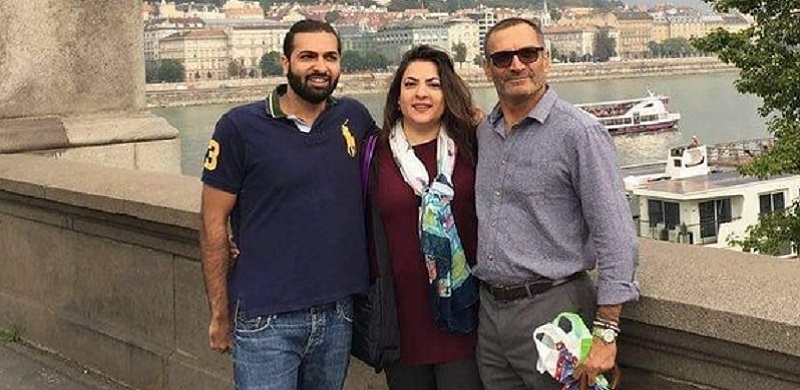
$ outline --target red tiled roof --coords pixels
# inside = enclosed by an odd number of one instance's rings
[[[163,40],[193,39],[223,38],[227,38],[227,34],[223,30],[207,29],[200,30],[192,30],[180,32],[171,35],[162,39]]]

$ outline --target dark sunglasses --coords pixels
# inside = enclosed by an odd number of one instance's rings
[[[524,64],[529,64],[537,61],[541,52],[546,48],[542,47],[530,46],[532,47],[526,47],[513,51],[501,51],[490,54],[489,57],[494,66],[500,68],[505,68],[511,65],[515,56]]]

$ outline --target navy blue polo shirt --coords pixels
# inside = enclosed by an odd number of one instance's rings
[[[238,196],[231,217],[231,226],[240,254],[230,271],[229,292],[231,310],[237,306],[247,316],[266,315],[296,310],[331,302],[366,289],[368,285],[368,271],[358,155],[357,150],[363,139],[375,130],[375,124],[367,109],[361,103],[349,98],[329,99],[325,110],[312,125],[309,133],[301,132],[294,121],[281,112],[278,99],[287,89],[282,84],[264,101],[237,107],[220,117],[210,142],[202,177],[203,183]]]

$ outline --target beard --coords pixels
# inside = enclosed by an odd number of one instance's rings
[[[295,74],[289,65],[287,78],[290,87],[298,96],[312,104],[319,104],[326,100],[333,92],[336,88],[338,83],[338,77],[333,77],[317,73],[306,76],[305,80],[301,75]],[[307,85],[308,78],[314,76],[325,76],[328,80],[328,84],[327,88],[321,89]]]

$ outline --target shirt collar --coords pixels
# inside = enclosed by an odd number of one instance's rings
[[[288,90],[288,84],[280,84],[269,94],[265,100],[266,106],[266,114],[274,118],[286,118],[287,114],[282,111],[279,100]],[[339,101],[331,95],[327,98],[326,103],[327,107],[331,107]]]
[[[547,85],[545,93],[537,104],[528,113],[525,117],[533,119],[542,124],[545,122],[558,98],[558,97],[554,89]],[[487,118],[489,122],[495,127],[498,126],[503,117],[503,113],[498,102],[492,110]]]

